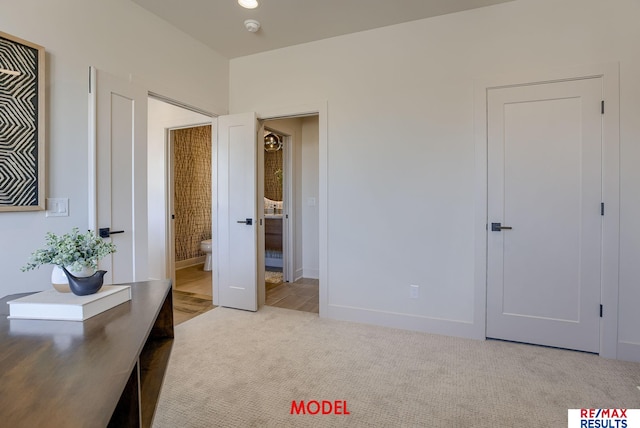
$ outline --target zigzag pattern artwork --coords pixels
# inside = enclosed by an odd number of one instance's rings
[[[29,206],[38,205],[38,77],[38,51],[28,46],[0,37],[0,88],[0,206]]]

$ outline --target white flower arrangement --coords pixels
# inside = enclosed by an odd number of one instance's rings
[[[116,251],[116,247],[113,243],[105,241],[93,232],[89,231],[81,235],[78,228],[74,227],[71,232],[60,236],[50,232],[46,233],[46,247],[37,250],[32,253],[29,262],[20,269],[24,272],[32,270],[44,264],[48,264],[66,267],[73,271],[79,271],[86,267],[97,268],[98,260]]]

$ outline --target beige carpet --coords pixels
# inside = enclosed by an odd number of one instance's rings
[[[154,427],[527,427],[567,427],[567,408],[596,407],[640,408],[640,364],[614,361],[583,353],[495,341],[475,341],[323,319],[313,314],[265,306],[257,313],[217,308],[176,327],[173,351],[155,417]],[[350,415],[289,415],[292,400],[346,400]]]

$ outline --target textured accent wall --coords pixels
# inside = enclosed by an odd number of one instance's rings
[[[174,172],[175,192],[174,197],[175,225],[175,251],[176,261],[181,261],[205,255],[199,248],[201,241],[212,237],[211,232],[211,125],[177,130],[174,131]]]
[[[269,199],[277,201],[283,201],[282,192],[282,182],[277,179],[276,172],[278,170],[283,171],[283,150],[279,150],[275,152],[266,152],[264,157],[265,165],[264,171],[265,175],[264,180],[264,196]]]

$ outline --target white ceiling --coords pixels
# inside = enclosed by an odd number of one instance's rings
[[[244,9],[238,5],[236,0],[131,0],[228,58],[233,58],[327,38],[410,21],[487,6],[513,0],[259,0],[260,6],[253,10]],[[261,24],[261,29],[256,33],[249,33],[244,26],[245,19],[257,19]]]

